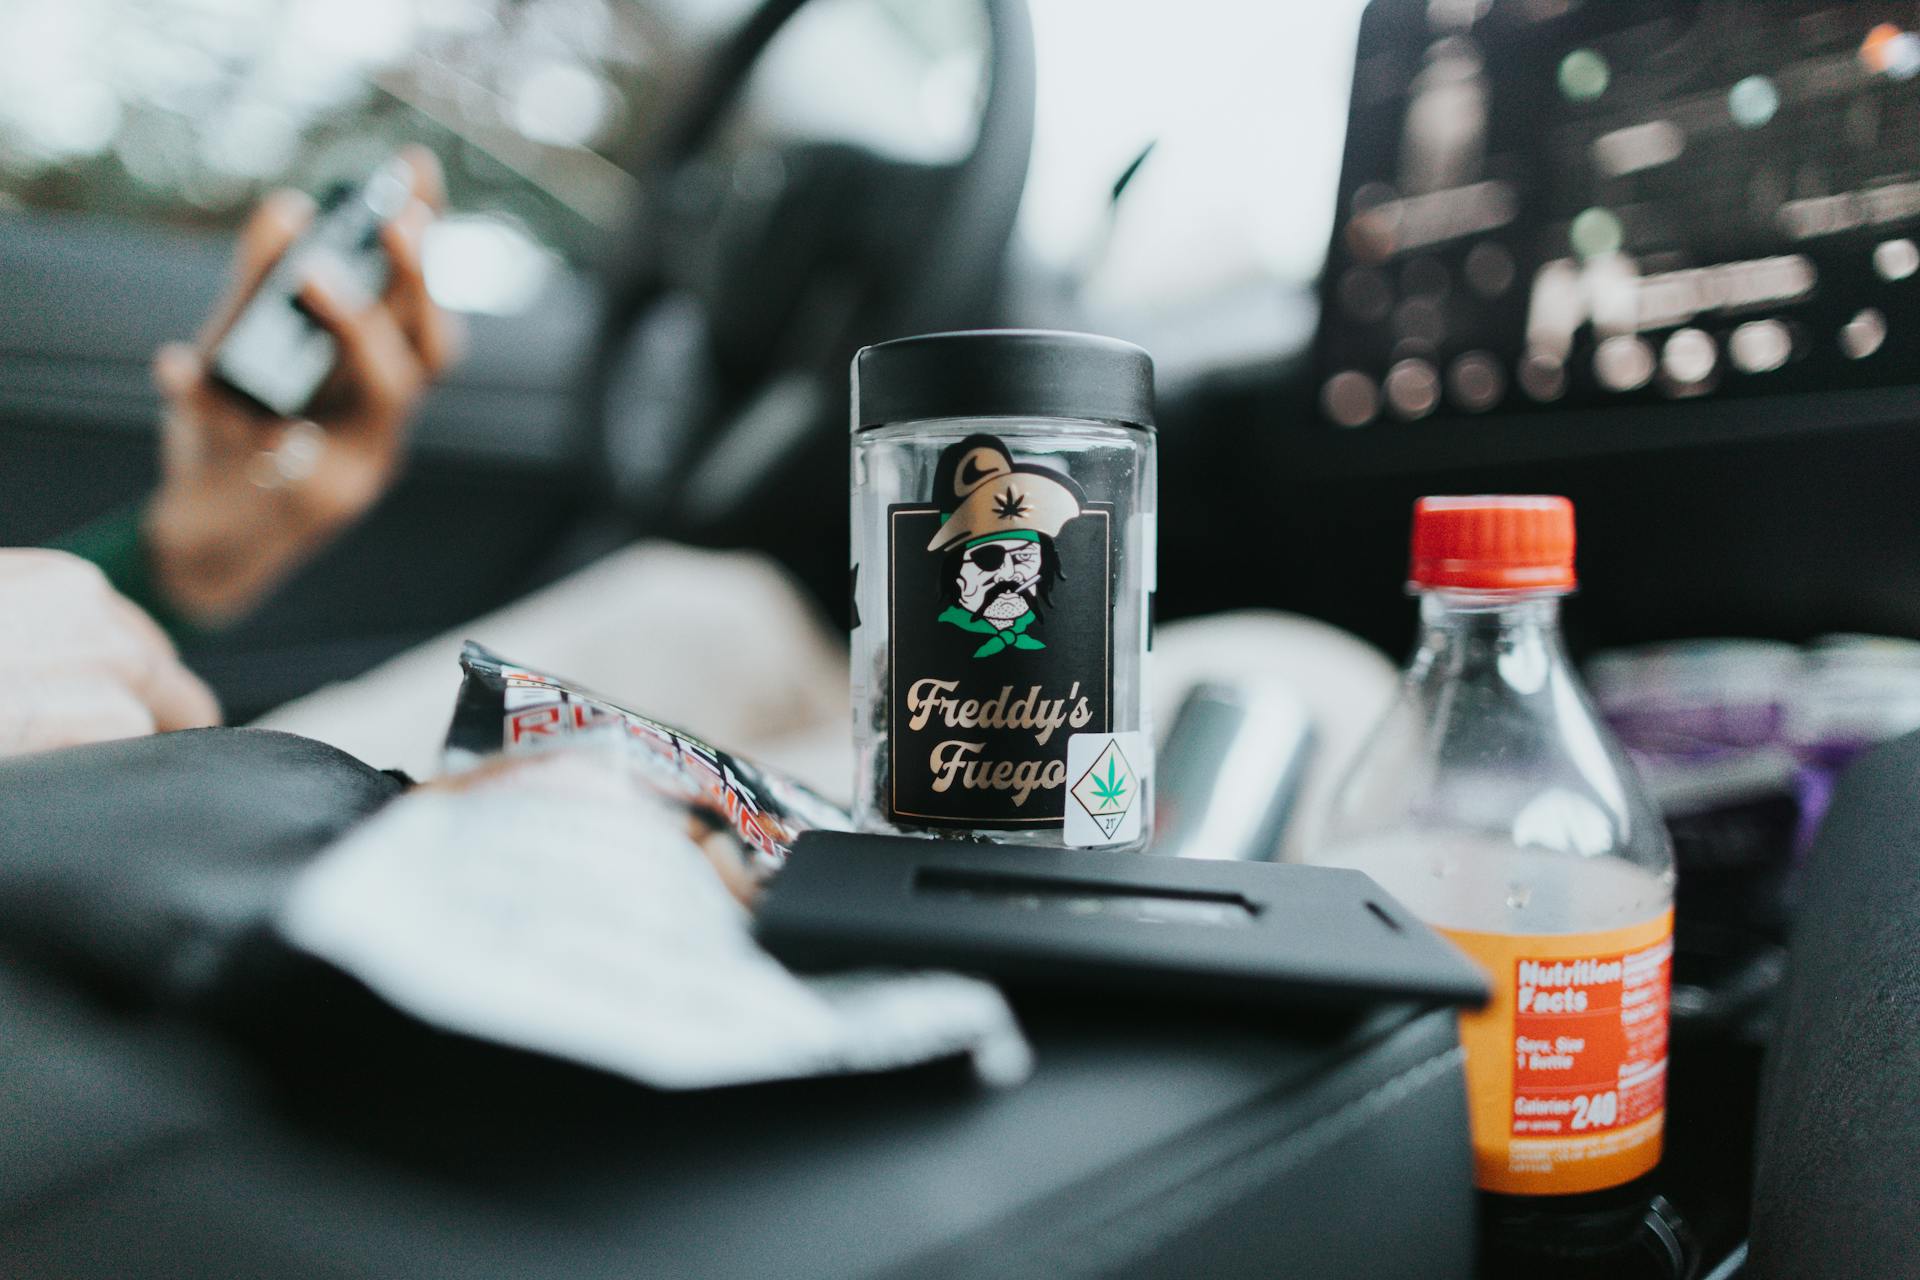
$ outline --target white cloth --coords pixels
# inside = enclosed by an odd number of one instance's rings
[[[623,777],[623,755],[574,748],[552,752],[497,774],[416,790],[398,799],[303,869],[279,915],[279,929],[292,943],[359,978],[393,1005],[435,1026],[607,1069],[661,1089],[689,1089],[891,1068],[966,1054],[985,1083],[1016,1084],[1030,1069],[1031,1053],[999,991],[981,980],[941,973],[853,972],[811,978],[791,974],[753,942],[747,917],[688,833],[684,817]]]
[[[581,684],[615,702],[770,767],[785,770],[829,798],[844,801],[851,791],[850,690],[845,645],[811,603],[772,562],[752,554],[711,552],[662,543],[634,543],[525,598],[413,648],[353,680],[327,687],[271,711],[254,724],[325,741],[379,768],[398,767],[419,778],[435,777],[458,686],[460,643],[473,638],[501,655]]]

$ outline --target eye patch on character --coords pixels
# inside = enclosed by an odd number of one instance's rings
[[[936,498],[952,505],[926,549],[944,552],[942,622],[985,637],[972,656],[980,658],[1011,650],[1046,648],[1044,641],[1028,630],[1038,623],[1060,573],[1055,537],[1067,523],[1083,513],[1084,495],[1065,474],[1031,464],[1016,464],[1002,441],[990,435],[975,435],[948,450],[936,481]]]
[[[998,572],[1009,557],[1023,562],[1038,563],[1038,547],[1025,550],[1016,550],[1001,544],[988,544],[972,547],[966,552],[964,558],[965,562],[986,573]]]

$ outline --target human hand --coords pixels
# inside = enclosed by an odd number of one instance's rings
[[[195,345],[169,344],[156,355],[153,373],[163,397],[162,480],[143,521],[154,581],[180,615],[200,624],[218,624],[238,617],[371,506],[389,488],[401,464],[406,423],[424,391],[451,361],[456,343],[453,320],[432,303],[422,273],[421,239],[443,201],[440,170],[430,151],[415,147],[401,153],[411,172],[414,198],[380,232],[390,263],[389,284],[381,298],[362,304],[319,266],[299,295],[308,312],[337,340],[339,363],[311,405],[311,420],[279,419],[214,382],[208,370],[208,355],[276,263],[315,216],[312,202],[299,192],[278,191],[263,201],[240,235],[232,285]]]
[[[8,673],[0,686],[0,756],[220,723],[220,708],[206,685],[179,663],[172,644],[155,622],[112,589],[95,565],[60,551],[0,550],[0,666]]]
[[[557,785],[568,790],[584,788],[582,798],[625,800],[649,808],[667,804],[657,796],[643,792],[616,769],[606,769],[606,759],[551,752],[517,756],[497,756],[462,772],[445,775],[420,785],[423,791],[469,792],[500,787]],[[714,824],[703,812],[691,811],[677,815],[691,843],[697,847],[732,897],[751,912],[759,902],[762,888],[745,869],[745,847],[731,829]]]

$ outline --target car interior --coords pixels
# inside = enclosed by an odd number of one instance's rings
[[[161,342],[193,334],[224,285],[233,228],[271,186],[320,187],[361,175],[402,141],[433,147],[448,172],[449,214],[428,249],[428,280],[464,331],[463,358],[423,402],[402,479],[359,524],[254,615],[183,644],[236,725],[346,679],[640,541],[750,552],[795,585],[822,627],[851,624],[846,486],[851,360],[866,345],[909,334],[988,328],[1070,329],[1138,342],[1157,358],[1160,515],[1156,626],[1242,610],[1280,610],[1332,625],[1400,660],[1411,636],[1406,514],[1417,497],[1445,493],[1541,493],[1572,498],[1581,523],[1579,590],[1567,609],[1568,643],[1601,692],[1608,651],[1728,638],[1804,646],[1831,636],[1920,639],[1920,523],[1908,487],[1920,465],[1920,10],[1907,0],[1334,0],[1320,6],[1089,0],[464,0],[431,6],[28,3],[11,63],[30,36],[56,54],[42,80],[0,89],[0,547],[40,546],[138,499],[155,484],[159,402],[148,363]],[[469,1076],[472,1046],[372,1011],[302,972],[325,1016],[296,1031],[247,1032],[256,1011],[195,1014],[256,1038],[283,1105],[308,1129],[340,1123],[374,1174],[313,1189],[290,1155],[231,1133],[226,1165],[207,1157],[179,1185],[212,1185],[231,1167],[260,1180],[250,1237],[239,1211],[203,1236],[172,1229],[190,1192],[143,1185],[164,1208],[127,1220],[170,1242],[142,1274],[1463,1274],[1417,1260],[1423,1236],[1437,1251],[1470,1233],[1471,1206],[1434,1201],[1374,1244],[1380,1269],[1354,1269],[1362,1159],[1313,1145],[1259,1147],[1267,1186],[1256,1203],[1208,1183],[1217,1221],[1156,1234],[1151,1205],[1178,1200],[1182,1165],[1154,1166],[1167,1202],[1118,1185],[1121,1156],[1161,1149],[1119,1116],[1162,1108],[1155,1133],[1293,1123],[1242,1030],[1195,1022],[1178,1049],[1145,1050],[1079,1009],[1049,1009],[1070,1067],[1025,1115],[934,1116],[911,1074],[850,1099],[792,1086],[668,1100],[501,1050]],[[1733,1277],[1919,1275],[1911,1081],[1870,1154],[1822,1162],[1810,1154],[1880,1106],[1914,1048],[1882,1052],[1858,1028],[1917,1034],[1911,739],[1844,784],[1811,861],[1804,845],[1744,862],[1757,802],[1730,818],[1667,813],[1680,860],[1667,1149],[1634,1266],[1611,1275]],[[71,1258],[55,1236],[119,1241],[100,1256],[134,1257],[105,1193],[38,1188],[27,1258]],[[959,1184],[1022,1131],[1039,1148],[994,1196],[928,1210],[888,1187]],[[1342,1025],[1324,1043],[1389,1042],[1407,1063],[1432,1059],[1448,1031],[1425,1014],[1385,1028]],[[130,1058],[153,1119],[201,1106],[179,1080],[202,1057]],[[514,1121],[495,1147],[454,1134],[507,1092],[570,1096]],[[431,1202],[437,1231],[472,1231],[462,1263],[405,1258],[421,1247],[398,1205]],[[327,31],[294,77],[260,36],[310,9]],[[328,1036],[365,1036],[397,1067],[382,1085],[375,1060],[345,1064]],[[72,1013],[107,1064],[117,1033],[104,1014]],[[65,1034],[37,1024],[12,1049],[14,1071]],[[260,814],[250,837],[320,829],[284,811]],[[594,1148],[604,1116],[621,1142],[658,1138],[646,1157]],[[80,89],[109,95],[113,118],[97,140]],[[0,778],[0,796],[24,804],[45,776]],[[724,1272],[702,1251],[718,1235],[740,1241]],[[285,91],[270,112],[246,105],[281,76]],[[1886,1233],[1906,1232],[1905,1262],[1887,1264]],[[1204,1077],[1192,1099],[1152,1079]],[[309,1244],[281,1247],[310,1206]],[[682,1178],[682,1195],[624,1196]]]

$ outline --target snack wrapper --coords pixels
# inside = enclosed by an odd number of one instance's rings
[[[727,830],[737,839],[746,871],[761,880],[781,867],[798,835],[810,829],[851,829],[849,814],[797,782],[714,747],[690,735],[629,710],[557,676],[508,661],[470,640],[461,653],[463,680],[446,742],[447,771],[462,771],[493,755],[519,756],[590,740],[616,743],[640,783],[707,826]]]

